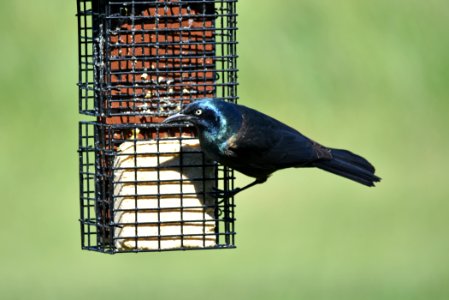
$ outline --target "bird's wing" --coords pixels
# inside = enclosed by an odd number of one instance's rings
[[[332,159],[329,149],[328,149],[309,139],[294,129],[266,115],[246,107],[242,107],[242,112],[243,121],[239,132],[228,140],[228,155],[234,156],[244,161],[250,167],[274,171],[282,168],[306,166],[312,162],[322,159]]]

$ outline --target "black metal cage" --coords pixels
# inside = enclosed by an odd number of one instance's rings
[[[212,190],[219,189],[226,191],[233,189],[234,177],[232,170],[207,159],[201,150],[194,128],[173,126],[161,123],[166,117],[179,111],[186,105],[198,99],[215,98],[233,102],[237,102],[236,33],[236,0],[213,1],[209,0],[184,1],[176,0],[130,1],[78,0],[79,62],[79,112],[90,117],[79,125],[81,236],[83,249],[110,253],[175,250],[235,248],[234,211],[235,206],[233,197],[216,198]]]

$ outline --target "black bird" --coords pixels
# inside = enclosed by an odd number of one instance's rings
[[[324,147],[318,143],[306,137],[296,130],[267,115],[245,106],[214,99],[203,99],[194,102],[185,107],[181,112],[167,118],[164,123],[176,122],[193,124],[197,129],[202,150],[210,158],[224,165],[232,168],[248,176],[255,177],[255,181],[242,188],[237,188],[222,196],[231,196],[256,184],[265,182],[272,173],[281,169],[293,167],[297,168],[316,167],[347,178],[367,186],[372,186],[381,179],[375,175],[375,168],[364,158],[349,151]]]

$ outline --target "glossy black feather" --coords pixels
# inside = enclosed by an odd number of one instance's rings
[[[194,124],[198,129],[200,142],[203,150],[209,157],[242,173],[257,178],[255,182],[241,189],[237,189],[236,192],[258,183],[264,182],[271,173],[281,169],[293,167],[316,167],[368,186],[372,186],[381,179],[375,175],[375,169],[366,159],[347,150],[334,149],[325,147],[301,134],[296,130],[265,114],[244,106],[213,99],[203,99],[188,105],[182,112],[167,119],[166,122],[188,122]]]
[[[331,159],[329,150],[312,141],[294,129],[282,123],[271,117],[244,106],[237,106],[238,110],[242,117],[242,123],[240,128],[230,139],[228,145],[228,151],[221,155],[223,161],[237,170],[247,175],[254,177],[266,177],[277,170],[292,167],[306,167],[312,162],[321,159]]]
[[[315,162],[314,165],[319,168],[327,171],[347,178],[368,186],[374,186],[374,183],[380,181],[380,178],[374,175],[375,170],[373,166],[365,159],[346,150],[331,149],[331,151],[333,158],[332,160]]]

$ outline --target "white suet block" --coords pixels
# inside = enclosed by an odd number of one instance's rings
[[[115,247],[119,250],[127,250],[131,249],[148,250],[169,249],[183,247],[194,248],[211,247],[216,246],[214,213],[214,209],[203,207],[214,205],[214,198],[208,194],[215,188],[214,167],[202,167],[205,163],[201,154],[197,153],[200,148],[198,139],[183,139],[181,140],[170,140],[126,142],[120,145],[114,163],[114,222],[120,224],[114,231]],[[180,153],[182,146],[182,167]],[[181,201],[180,193],[184,194]],[[161,195],[159,200],[157,194]],[[204,236],[203,234],[213,234]]]

